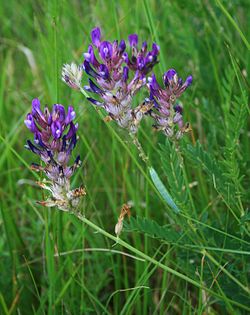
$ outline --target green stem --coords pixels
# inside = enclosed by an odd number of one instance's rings
[[[134,253],[148,261],[171,273],[188,282],[200,288],[200,284],[194,280],[178,272],[171,268],[166,266],[137,249],[132,246],[119,238],[107,232],[98,226],[96,225],[81,214],[79,213],[74,213],[80,220],[88,225],[101,234],[107,237],[112,240],[116,243],[120,245],[121,245],[129,250]]]
[[[131,133],[129,133],[129,134],[132,139],[133,143],[136,147],[137,148],[139,153],[139,157],[145,162],[147,166],[150,166],[149,162],[149,158],[148,157],[145,153],[140,142],[139,141],[136,135]]]

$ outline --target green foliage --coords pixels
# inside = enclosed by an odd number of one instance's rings
[[[244,94],[240,97],[235,96],[235,100],[232,101],[230,111],[228,117],[228,128],[226,131],[226,148],[230,151],[227,153],[231,154],[234,152],[239,144],[239,140],[241,132],[244,132],[245,130],[246,123],[248,118],[248,113],[247,109],[248,103],[248,98],[246,92],[244,92]]]
[[[160,148],[161,148],[160,155],[163,169],[167,179],[169,187],[170,187],[170,191],[180,209],[190,209],[190,203],[188,197],[188,192],[189,188],[186,184],[184,178],[184,166],[183,159],[180,152],[178,147],[174,144],[167,140],[166,139],[165,145],[161,145]]]
[[[166,241],[170,243],[174,242],[178,242],[182,236],[182,233],[175,231],[171,225],[168,225],[162,226],[153,220],[142,217],[137,216],[136,218],[132,217],[131,216],[128,224],[127,220],[124,226],[126,231],[131,232],[139,232],[148,235],[149,237],[156,238]]]
[[[233,4],[229,1],[139,1],[50,1],[1,1],[0,10],[1,25],[0,30],[0,115],[0,314],[10,315],[103,314],[236,314],[250,314],[246,288],[249,284],[249,254],[250,154],[248,93],[250,66],[249,44],[250,32],[250,1],[238,0]],[[139,33],[139,41],[147,40],[149,46],[154,41],[160,45],[160,64],[153,68],[158,80],[168,68],[175,68],[184,81],[188,74],[193,74],[193,85],[181,96],[185,121],[190,121],[193,131],[177,144],[167,141],[162,133],[153,133],[150,117],[145,118],[139,131],[139,139],[152,167],[148,170],[139,157],[135,146],[128,142],[125,134],[111,122],[104,123],[93,106],[89,105],[81,94],[68,88],[60,79],[62,63],[83,63],[82,53],[87,51],[90,38],[90,30],[97,25],[102,28],[105,39],[127,38],[128,34]],[[116,237],[110,239],[68,214],[38,206],[35,201],[43,199],[42,193],[33,183],[41,178],[39,173],[33,174],[28,167],[36,158],[23,148],[29,134],[23,123],[33,97],[39,97],[43,104],[73,104],[77,113],[79,128],[79,141],[75,151],[80,153],[83,164],[74,178],[74,187],[85,184],[87,193],[83,206],[85,216],[104,230],[113,233],[122,204],[132,201],[130,222],[125,219],[124,228],[119,240],[126,241],[127,248],[115,243]],[[141,259],[136,255],[136,250],[144,252],[152,261]],[[146,89],[134,102],[140,102],[147,96]],[[88,84],[84,75],[83,84]]]
[[[221,81],[222,82],[222,86],[221,91],[222,89],[222,94],[223,98],[221,106],[224,113],[224,123],[227,124],[228,124],[228,116],[230,111],[231,101],[233,93],[233,88],[235,81],[235,75],[233,67],[230,65],[226,67],[224,74]]]
[[[235,196],[236,192],[235,188],[231,180],[225,176],[225,170],[222,164],[215,160],[217,159],[204,150],[199,141],[197,141],[195,146],[187,145],[184,151],[186,155],[192,162],[195,167],[200,167],[207,173],[209,181],[213,183],[213,187],[220,195],[226,203],[230,205],[234,205]]]
[[[246,92],[243,90],[241,90],[241,96],[235,96],[234,94],[235,80],[236,76],[241,76],[241,74],[237,68],[236,68],[234,60],[232,60],[233,65],[228,66],[225,72],[225,76],[223,79],[223,107],[225,119],[225,146],[223,149],[223,153],[224,159],[223,163],[225,168],[225,174],[234,184],[238,193],[242,192],[241,180],[239,162],[237,161],[242,160],[242,152],[240,135],[244,132],[248,117],[248,112],[247,108],[248,104],[248,98]],[[239,83],[241,88],[242,88],[240,81]]]
[[[228,178],[231,179],[235,186],[238,191],[242,191],[241,182],[241,177],[240,173],[239,160],[243,158],[241,156],[240,137],[240,133],[244,131],[248,116],[247,109],[248,100],[245,93],[240,97],[235,97],[235,100],[231,102],[231,106],[230,111],[227,118],[228,123],[228,127],[226,130],[226,143],[224,151],[224,164],[226,171],[225,173]]]

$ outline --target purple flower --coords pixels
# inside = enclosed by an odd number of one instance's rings
[[[111,42],[105,41],[100,44],[100,46],[99,51],[100,55],[104,62],[105,61],[111,59],[113,51],[112,44],[110,43]]]
[[[118,50],[120,54],[124,52],[126,48],[126,44],[124,40],[121,40],[119,46]]]
[[[189,122],[184,125],[182,116],[183,112],[183,107],[179,104],[175,104],[177,100],[192,82],[192,76],[188,76],[185,82],[183,83],[182,79],[178,77],[177,72],[173,69],[169,69],[163,76],[164,90],[158,83],[154,74],[149,78],[147,87],[148,86],[150,93],[150,98],[154,103],[154,107],[149,113],[155,121],[155,125],[156,129],[161,130],[170,138],[174,137],[178,139],[186,132],[190,130]]]
[[[38,131],[35,123],[32,114],[28,114],[25,121],[24,122],[27,128],[31,130],[30,131],[34,133]]]
[[[128,51],[126,51],[126,42],[122,39],[119,43],[117,39],[112,42],[102,40],[101,32],[99,28],[94,28],[91,33],[92,45],[89,45],[87,52],[83,54],[84,60],[82,67],[87,74],[92,77],[89,81],[89,85],[84,87],[89,92],[94,93],[95,97],[89,97],[88,99],[92,104],[104,108],[108,114],[109,119],[117,121],[118,125],[129,130],[129,132],[135,133],[141,120],[146,112],[153,106],[153,102],[145,102],[135,108],[132,108],[132,100],[135,95],[146,83],[146,76],[158,62],[159,46],[153,43],[151,52],[147,50],[147,42],[143,43],[141,48],[138,47],[138,34],[130,34],[128,38],[129,44]]]
[[[92,43],[97,47],[99,47],[101,38],[101,33],[100,28],[96,27],[97,28],[94,28],[91,32]]]
[[[129,35],[129,42],[132,49],[131,59],[127,54],[124,55],[124,59],[127,64],[131,70],[138,71],[139,69],[140,75],[141,76],[146,76],[158,62],[157,58],[159,53],[160,49],[158,45],[154,43],[152,45],[152,50],[150,51],[147,50],[147,42],[143,42],[142,47],[141,49],[138,49],[138,35],[136,34],[131,34],[133,35]]]
[[[136,34],[132,34],[128,36],[129,43],[131,47],[136,47],[138,44],[138,35]]]
[[[37,183],[43,188],[51,192],[51,196],[45,201],[39,202],[41,204],[49,207],[56,206],[60,209],[66,211],[72,211],[76,209],[82,196],[86,194],[84,188],[79,188],[74,190],[70,190],[70,178],[73,174],[76,168],[80,166],[80,157],[78,156],[72,166],[68,165],[71,157],[72,151],[76,145],[77,139],[76,133],[78,125],[73,122],[76,116],[76,115],[72,106],[68,106],[67,115],[63,105],[59,104],[55,104],[51,112],[46,106],[43,112],[40,107],[40,102],[37,98],[32,101],[32,109],[31,113],[28,113],[24,122],[27,127],[34,135],[34,143],[28,139],[26,148],[38,155],[45,165],[41,166],[37,164],[32,164],[32,169],[39,171],[43,171],[49,180],[48,183]]]
[[[65,124],[69,124],[71,121],[75,119],[76,115],[76,114],[73,107],[71,106],[68,107],[68,112],[66,117],[65,120]]]
[[[40,108],[40,103],[39,99],[33,99],[32,102],[32,115],[37,116],[37,115],[42,116],[43,116],[43,115]]]
[[[57,120],[55,121],[53,121],[51,125],[51,131],[52,135],[54,138],[56,140],[60,138],[62,134],[62,127],[59,121]]]

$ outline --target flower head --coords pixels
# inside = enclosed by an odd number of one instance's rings
[[[171,138],[174,137],[178,139],[182,137],[183,133],[191,130],[188,123],[184,125],[182,114],[183,110],[182,106],[175,101],[179,98],[192,82],[192,76],[188,76],[185,82],[183,83],[182,79],[178,77],[177,72],[173,69],[169,69],[163,76],[164,89],[159,85],[154,74],[148,79],[148,86],[150,93],[150,98],[154,103],[154,108],[148,113],[154,118],[155,122],[155,128],[159,130],[163,130],[166,135]]]
[[[42,112],[39,99],[33,99],[32,104],[32,109],[31,113],[28,113],[24,122],[27,127],[34,135],[34,141],[27,140],[26,148],[37,154],[46,166],[41,166],[37,164],[32,164],[32,169],[39,171],[43,171],[48,179],[49,179],[48,184],[42,183],[38,183],[41,187],[50,191],[51,197],[47,200],[39,203],[49,207],[56,206],[62,210],[69,211],[77,207],[81,196],[86,194],[83,188],[79,188],[74,190],[70,190],[70,179],[74,172],[80,165],[80,156],[77,157],[73,165],[69,166],[69,163],[73,149],[76,145],[77,139],[76,133],[79,126],[73,122],[76,115],[72,106],[69,106],[67,112],[62,104],[54,104],[51,113],[47,106]]]
[[[141,48],[138,47],[138,34],[129,35],[129,39],[130,53],[126,52],[126,44],[124,40],[120,41],[116,40],[112,42],[102,40],[101,30],[97,27],[91,31],[92,44],[89,45],[88,50],[84,55],[83,69],[90,76],[89,81],[89,85],[84,88],[98,97],[91,97],[87,99],[97,106],[104,108],[108,114],[110,119],[115,120],[120,127],[128,129],[130,133],[135,133],[142,118],[147,111],[153,106],[153,102],[145,102],[135,108],[132,108],[132,99],[142,86],[146,85],[146,76],[152,69],[154,65],[158,62],[157,58],[159,53],[159,47],[155,44],[152,45],[152,49],[148,51],[146,42],[143,43]]]

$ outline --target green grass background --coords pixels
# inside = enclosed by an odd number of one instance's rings
[[[26,1],[0,0],[0,9],[0,200],[0,314],[223,314],[246,314],[250,311],[249,289],[249,214],[249,139],[247,97],[249,86],[250,57],[249,52],[250,18],[249,1],[152,1],[148,0],[122,1]],[[193,139],[189,133],[179,148],[184,159],[185,183],[196,183],[188,192],[187,203],[182,198],[182,178],[176,176],[183,170],[173,147],[165,142],[165,136],[152,131],[150,117],[144,120],[139,132],[139,138],[152,164],[177,203],[182,207],[181,218],[177,218],[156,192],[145,165],[139,158],[138,153],[124,131],[111,122],[108,126],[81,94],[71,90],[60,79],[62,64],[74,61],[79,65],[83,60],[82,53],[86,51],[90,40],[90,30],[99,25],[106,40],[127,38],[128,34],[138,32],[140,41],[155,41],[161,46],[160,63],[154,69],[158,79],[169,68],[175,68],[181,77],[193,74],[193,84],[182,97],[186,121],[190,121],[193,129]],[[120,236],[134,247],[215,292],[217,296],[196,287],[152,263],[125,256],[121,252],[130,252],[101,235],[69,214],[38,206],[35,201],[44,199],[42,191],[29,183],[35,179],[28,166],[38,158],[24,149],[25,140],[31,137],[23,122],[31,107],[31,99],[38,97],[44,105],[58,103],[75,106],[79,124],[79,141],[74,153],[80,152],[84,164],[73,180],[74,187],[84,182],[87,192],[83,207],[86,217],[112,235],[122,203],[133,201],[132,215],[154,220],[160,225],[170,225],[169,238],[174,231],[181,231],[188,245],[171,242],[165,234],[164,240],[155,239],[141,227],[138,232],[125,232]],[[189,152],[188,145],[194,145],[198,139],[202,146],[202,151]],[[140,102],[147,95],[142,92],[134,102]]]

